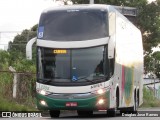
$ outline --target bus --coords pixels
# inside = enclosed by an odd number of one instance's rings
[[[94,111],[98,111],[102,110],[106,111],[106,114],[110,116],[116,116],[117,111],[123,112],[130,111],[137,111],[137,109],[143,102],[143,49],[141,33],[139,29],[123,15],[111,5],[90,4],[88,5],[69,5],[58,7],[50,8],[43,11],[40,18],[39,23],[36,42],[37,46],[37,79],[36,83],[37,101],[38,110],[48,110],[51,117],[59,117],[61,110],[76,110],[79,116],[86,115],[92,115]]]

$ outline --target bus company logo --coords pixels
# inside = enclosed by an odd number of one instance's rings
[[[45,85],[41,85],[41,87],[39,87],[43,90],[47,90],[45,91],[49,90],[49,87]]]

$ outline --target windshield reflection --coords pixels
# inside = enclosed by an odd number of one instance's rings
[[[69,83],[74,82],[75,84],[78,82],[90,82],[102,80],[108,76],[108,66],[109,66],[107,54],[107,46],[101,46],[97,47],[81,49],[65,49],[67,50],[46,48],[39,47],[38,50],[38,76],[39,82],[42,82],[47,81],[48,84],[51,84],[55,82],[62,83]]]

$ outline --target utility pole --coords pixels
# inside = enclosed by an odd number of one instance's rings
[[[90,4],[94,4],[94,0],[90,0]]]
[[[1,31],[0,33],[0,43],[1,41]]]
[[[156,69],[156,60],[154,58],[153,61],[154,73],[155,74],[154,77],[154,97],[156,97],[156,92],[155,85],[155,81]]]

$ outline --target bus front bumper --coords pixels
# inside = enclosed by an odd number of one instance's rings
[[[50,95],[44,96],[46,95],[42,95],[38,93],[37,94],[37,105],[38,109],[43,110],[107,110],[105,109],[109,108],[109,94],[110,96],[109,91],[108,91],[101,95],[93,94],[91,94],[87,96],[87,94],[85,97],[80,96],[81,94],[78,95],[81,97],[74,96],[74,94],[70,94],[69,96],[65,95],[66,94],[60,96]]]

